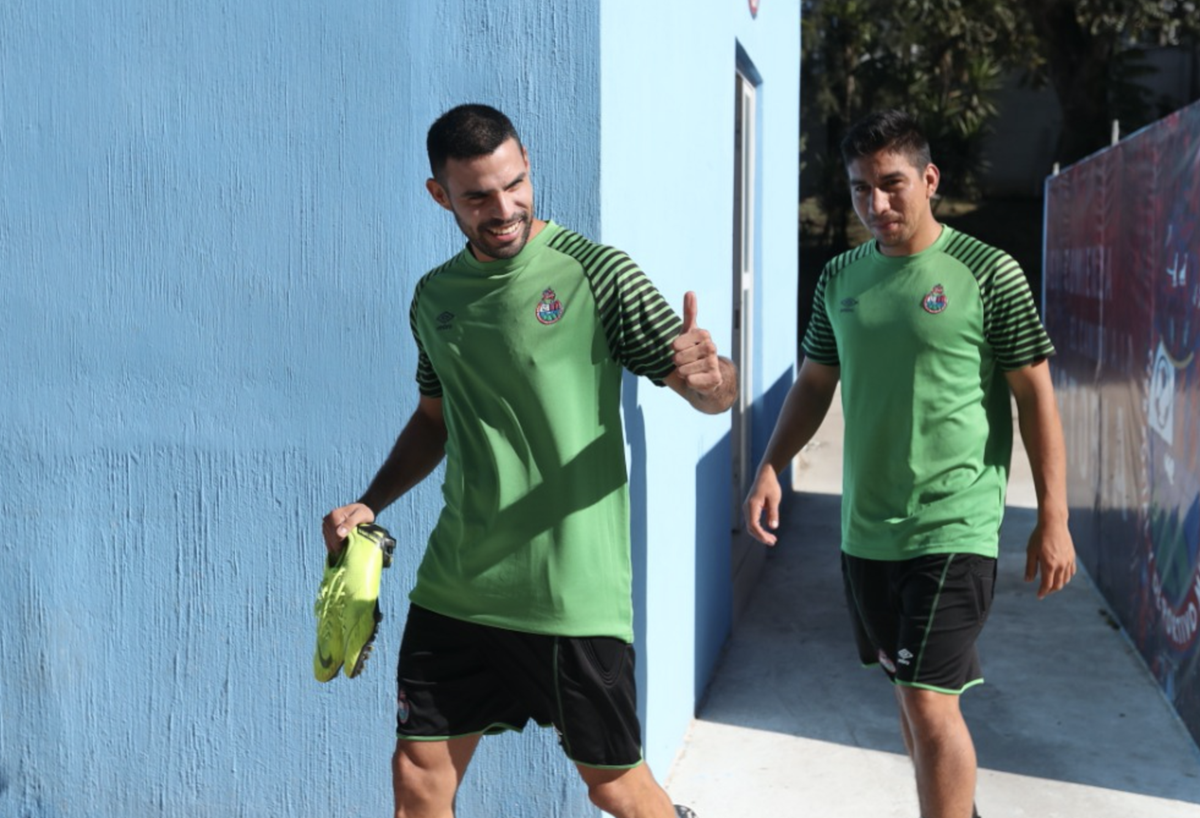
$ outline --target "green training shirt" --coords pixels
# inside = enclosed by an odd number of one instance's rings
[[[448,434],[443,492],[445,505],[431,534],[410,599],[418,605],[450,617],[514,630],[569,636],[612,636],[632,641],[631,569],[627,478],[620,404],[622,366],[659,384],[674,370],[672,345],[682,324],[654,286],[625,253],[595,243],[550,221],[513,259],[479,263],[468,249],[424,276],[416,286],[409,316],[419,352],[417,379],[422,395],[442,398]]]
[[[845,420],[842,520],[842,548],[850,555],[869,559],[896,560],[937,553],[971,553],[996,557],[1012,446],[1010,394],[1004,375],[1055,353],[1040,321],[1025,275],[1009,255],[947,226],[932,246],[907,258],[884,256],[873,240],[830,261],[821,274],[802,350],[815,362],[839,367]]]

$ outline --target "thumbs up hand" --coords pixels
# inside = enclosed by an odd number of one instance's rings
[[[720,390],[725,380],[715,344],[708,331],[697,326],[697,298],[694,292],[685,293],[681,334],[673,343],[676,374],[686,388],[702,396],[710,396]]]

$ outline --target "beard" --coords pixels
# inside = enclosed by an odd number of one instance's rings
[[[460,228],[468,240],[477,257],[485,256],[491,259],[500,260],[512,258],[519,254],[526,244],[531,233],[532,221],[529,213],[523,212],[514,219],[507,222],[493,221],[475,228],[464,224],[462,220],[455,216]],[[490,231],[515,224],[519,224],[516,237],[506,240],[502,240],[493,235]]]

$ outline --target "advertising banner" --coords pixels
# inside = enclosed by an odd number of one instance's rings
[[[1046,324],[1059,352],[1053,366],[1068,447],[1068,477],[1073,529],[1081,559],[1195,738],[1200,739],[1200,360],[1200,104],[1192,105],[1047,180],[1046,188],[1044,298]]]

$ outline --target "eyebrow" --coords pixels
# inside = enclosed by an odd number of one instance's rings
[[[881,183],[886,183],[906,178],[904,173],[899,171],[884,175],[880,180]],[[850,184],[866,184],[866,180],[860,177],[852,177],[848,180]]]
[[[492,193],[494,189],[469,190],[465,191],[460,195],[465,197],[486,196]],[[512,180],[499,189],[506,190],[524,181],[527,177],[527,172],[523,171]]]

